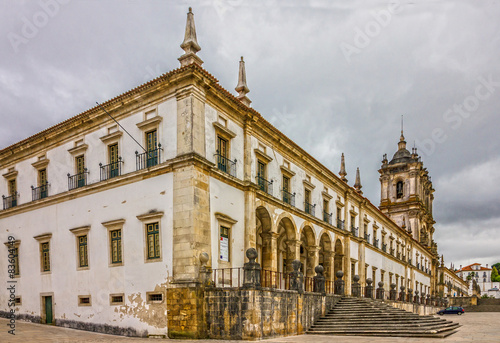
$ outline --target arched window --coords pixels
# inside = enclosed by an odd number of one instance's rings
[[[403,183],[402,181],[398,181],[396,185],[396,191],[397,199],[403,198]]]

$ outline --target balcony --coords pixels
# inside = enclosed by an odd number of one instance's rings
[[[373,243],[374,247],[378,248],[379,246],[379,239],[374,239]]]
[[[102,163],[99,163],[100,169],[100,181],[104,181],[121,175],[121,171],[123,162],[121,157],[119,157],[117,162],[111,163],[107,165],[102,165]]]
[[[390,254],[394,256],[395,250],[394,248],[390,248]]]
[[[257,186],[258,184],[259,189],[271,195],[273,194],[273,188],[272,190],[273,181],[269,181],[264,178],[260,176],[256,176]]]
[[[283,189],[282,192],[282,198],[283,202],[284,202],[292,206],[293,207],[295,207],[295,193],[291,193],[286,190]]]
[[[221,154],[217,151],[218,152],[214,155],[216,162],[217,168],[223,172],[228,174],[234,177],[236,177],[236,164],[237,160],[236,159],[233,161],[229,159],[225,156]]]
[[[358,234],[359,228],[353,226],[352,225],[350,230],[353,236],[358,237]]]
[[[408,262],[411,266],[412,264],[412,259],[410,258],[409,257]]]
[[[397,259],[401,259],[401,253],[398,251],[396,255]]]
[[[45,183],[45,184],[35,188],[36,187],[31,186],[32,190],[32,201],[39,200],[47,197],[48,195],[48,182]]]
[[[17,206],[17,202],[18,194],[16,191],[15,194],[12,195],[7,197],[3,196],[2,195],[3,201],[3,208],[4,210],[10,208]]]
[[[418,270],[419,268],[420,270],[420,264],[418,261],[416,266]]]
[[[331,225],[332,225],[332,213],[328,213],[324,211],[323,212],[323,221]]]
[[[407,256],[403,255],[401,260],[404,262],[406,261],[406,257]]]
[[[345,224],[344,220],[341,220],[337,218],[337,227],[342,230],[346,229],[345,228]]]
[[[364,233],[364,239],[368,242],[366,243],[370,244],[370,234]]]
[[[71,176],[69,173],[67,174],[68,178],[68,186],[69,190],[70,190],[82,187],[87,185],[87,176],[89,173],[85,167],[84,172],[77,174]]]
[[[387,244],[382,244],[382,250],[383,252],[387,252]]]
[[[315,216],[315,204],[311,204],[307,202],[304,202],[304,211],[308,214]]]
[[[146,151],[147,152],[141,153],[135,152],[136,156],[136,170],[141,170],[147,168],[152,167],[161,163],[161,152],[163,149],[161,148],[161,144],[158,144],[158,148]]]

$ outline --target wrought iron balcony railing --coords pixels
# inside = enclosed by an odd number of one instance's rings
[[[221,154],[220,154],[218,150],[215,155],[216,164],[218,169],[234,177],[236,177],[236,164],[237,160],[236,159],[233,161],[229,159],[225,156]]]
[[[69,190],[70,190],[82,187],[87,185],[87,176],[89,173],[85,167],[84,172],[73,175],[67,174],[68,178],[68,186]]]
[[[379,239],[374,239],[373,243],[374,247],[378,248],[379,246]]]
[[[393,255],[394,255],[395,251],[395,249],[394,248],[390,248],[390,254]]]
[[[351,226],[351,233],[356,237],[358,237],[358,234],[359,228]]]
[[[364,239],[368,242],[366,243],[370,243],[370,234],[364,233]]]
[[[284,202],[294,207],[295,207],[295,193],[291,193],[284,189],[282,191],[282,198],[283,202]]]
[[[304,211],[309,214],[313,216],[315,216],[315,208],[316,204],[311,204],[307,202],[304,202]]]
[[[412,264],[412,259],[410,258],[408,258],[408,262],[411,266]]]
[[[387,244],[383,243],[382,246],[382,250],[383,252],[387,252]]]
[[[399,251],[396,253],[396,256],[399,260],[401,257],[401,255]]]
[[[342,230],[346,229],[345,228],[345,221],[343,220],[337,219],[337,227]]]
[[[32,201],[39,200],[47,197],[48,195],[48,182],[46,182],[46,183],[38,187],[31,186],[32,192]]]
[[[161,152],[163,149],[161,148],[161,144],[158,144],[158,147],[155,149],[149,150],[145,152],[141,153],[135,152],[136,156],[136,170],[141,170],[147,168],[152,167],[161,163]]]
[[[419,268],[420,270],[420,264],[418,261],[416,266],[418,270]]]
[[[323,221],[331,225],[332,225],[332,213],[328,213],[324,211],[323,212]]]
[[[4,210],[10,208],[17,206],[17,204],[18,192],[15,192],[15,194],[8,196],[2,196],[3,200],[3,208]]]
[[[104,181],[121,175],[121,171],[123,162],[121,157],[119,157],[117,162],[114,162],[106,165],[102,165],[102,163],[99,163],[100,169],[100,181]]]
[[[256,175],[257,184],[259,187],[259,189],[269,194],[269,195],[273,195],[273,180],[269,181],[262,177],[258,175],[257,177]]]

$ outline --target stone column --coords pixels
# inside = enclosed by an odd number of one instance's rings
[[[308,246],[307,249],[307,261],[306,276],[311,278],[314,277],[314,271],[315,267],[319,264],[319,255],[320,247],[318,246]]]
[[[351,287],[351,268],[350,247],[350,239],[349,235],[347,235],[344,240],[344,256],[343,260],[344,264],[343,268],[346,291],[347,295],[350,295]],[[347,208],[347,203],[346,206]]]
[[[262,234],[262,278],[261,282],[263,287],[272,287],[276,285],[276,275],[275,275],[278,270],[277,266],[278,262],[277,257],[277,242],[278,234],[274,232],[266,232]]]
[[[252,189],[248,189],[250,190],[245,191],[245,230],[244,241],[245,239],[244,248],[246,252],[250,248],[257,248],[256,242],[257,238],[256,229],[256,192]]]
[[[300,249],[301,241],[297,240],[288,240],[284,243],[286,243],[286,262],[287,270],[283,272],[285,272],[290,273],[294,271],[293,266],[293,261],[298,259],[300,263]],[[300,269],[300,264],[299,267]]]
[[[324,254],[324,272],[325,278],[327,282],[333,282],[334,280],[334,252],[328,251],[324,251],[323,256]]]
[[[177,156],[191,153],[195,153],[203,157],[206,155],[205,144],[205,95],[203,91],[192,85],[179,90],[176,95],[177,101]]]
[[[300,260],[296,259],[297,260],[292,261],[292,266],[293,270],[290,276],[290,290],[296,290],[301,295],[304,291],[304,277],[302,272],[300,272],[301,263]]]

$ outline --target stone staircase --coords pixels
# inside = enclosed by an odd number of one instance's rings
[[[322,317],[315,322],[307,332],[309,334],[349,335],[370,336],[420,337],[443,338],[456,332],[460,325],[434,316],[422,316],[400,309],[395,308],[385,303],[371,299],[344,297],[332,308],[326,316]]]

